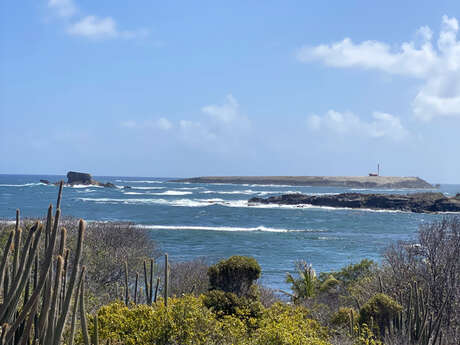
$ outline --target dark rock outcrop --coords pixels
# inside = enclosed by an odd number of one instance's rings
[[[67,183],[71,185],[78,184],[89,185],[96,184],[96,181],[93,180],[91,174],[79,172],[69,171],[67,174],[67,179],[68,179]]]
[[[428,193],[398,194],[374,194],[352,193],[345,193],[333,195],[326,195],[312,196],[301,194],[288,194],[266,198],[262,198],[254,197],[249,200],[247,204],[268,204],[291,205],[308,205],[360,209],[391,210],[395,210],[422,213],[441,212],[460,212],[460,198],[456,197],[447,197],[441,193]]]
[[[102,183],[97,181],[92,178],[91,174],[79,172],[69,171],[67,174],[67,183],[64,184],[67,186],[82,185],[86,185],[91,186],[89,185],[98,186],[112,188],[116,188],[116,185],[110,182]],[[40,182],[47,184],[51,184],[58,185],[61,183],[59,182],[55,182],[51,183],[50,181],[41,179]]]

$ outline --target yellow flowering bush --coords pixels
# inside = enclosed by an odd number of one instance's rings
[[[120,343],[128,345],[145,344],[169,345],[174,344],[188,345],[211,344],[238,344],[246,333],[246,329],[243,323],[238,319],[227,315],[221,320],[217,320],[214,313],[204,306],[201,298],[197,298],[189,295],[179,298],[172,298],[168,300],[168,308],[166,308],[161,300],[152,306],[142,305],[134,305],[128,308],[121,302],[112,303],[101,308],[98,312],[99,336],[101,340],[109,340],[113,343]]]
[[[292,306],[280,303],[276,303],[264,312],[259,328],[252,334],[252,338],[250,344],[259,345],[325,345],[329,344],[327,330],[316,321],[308,318],[308,310],[300,306]]]
[[[194,297],[189,295],[178,298],[171,298],[168,302],[168,308],[165,307],[162,300],[151,306],[143,305],[132,305],[128,307],[119,301],[102,307],[98,312],[98,328],[99,338],[104,344],[108,339],[113,344],[121,344],[132,345],[136,344],[177,345],[282,345],[329,345],[327,330],[320,326],[318,322],[308,318],[308,312],[305,308],[277,303],[271,307],[264,310],[256,327],[248,327],[247,322],[237,316],[225,315],[219,317],[203,304],[203,297]],[[90,333],[94,326],[91,321]]]

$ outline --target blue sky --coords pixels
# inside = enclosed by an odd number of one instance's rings
[[[459,35],[460,1],[321,1],[151,1],[27,0],[19,1],[4,0],[0,5],[0,173],[38,173],[63,174],[70,170],[87,171],[97,175],[160,176],[235,175],[367,175],[380,161],[383,175],[420,176],[432,182],[460,183],[460,40]]]

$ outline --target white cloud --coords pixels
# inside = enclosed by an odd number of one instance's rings
[[[91,38],[113,38],[118,36],[119,34],[116,27],[116,22],[110,17],[103,18],[99,18],[95,16],[87,16],[71,25],[68,29],[68,34],[74,35],[83,36]]]
[[[172,128],[173,126],[173,125],[168,119],[161,117],[163,118],[159,118],[156,122],[156,126],[160,129],[164,130],[168,130]]]
[[[310,130],[315,131],[326,131],[341,135],[349,135],[372,138],[386,138],[397,141],[403,139],[409,135],[409,132],[403,127],[399,118],[388,113],[376,112],[372,113],[372,121],[367,122],[362,120],[356,115],[350,112],[338,112],[334,110],[329,110],[325,115],[319,116],[315,114],[307,117],[307,124]]]
[[[76,22],[69,26],[68,33],[72,35],[83,36],[88,38],[97,39],[119,38],[128,39],[142,38],[148,36],[149,32],[145,29],[130,31],[125,30],[123,31],[118,30],[116,21],[111,17],[100,18],[95,16],[89,15]]]
[[[48,3],[48,7],[55,11],[58,16],[63,17],[70,17],[77,13],[77,8],[73,1],[74,0],[49,0]]]
[[[457,39],[457,34],[459,27],[457,19],[443,16],[441,29],[435,48],[432,43],[433,32],[426,25],[418,29],[417,34],[422,37],[422,43],[418,45],[414,41],[402,43],[398,50],[393,49],[386,43],[375,41],[366,41],[355,44],[350,38],[331,44],[323,44],[315,47],[305,46],[300,49],[297,56],[300,61],[307,62],[319,60],[328,66],[346,68],[358,68],[379,70],[386,73],[407,76],[419,79],[423,82],[412,104],[414,114],[418,119],[427,120],[441,116],[460,116],[460,43]]]
[[[237,100],[230,94],[226,96],[226,102],[222,105],[210,105],[202,107],[202,111],[206,114],[220,121],[225,123],[229,123],[237,119],[238,115],[239,105]]]
[[[139,122],[132,120],[121,122],[121,126],[125,128],[132,129],[157,129],[165,131],[167,131],[173,128],[174,126],[172,122],[167,119],[163,117],[153,120],[149,120],[141,122]]]
[[[93,39],[104,39],[115,38],[130,39],[143,38],[149,35],[149,31],[146,29],[130,30],[119,30],[117,27],[117,22],[111,16],[104,17],[100,17],[93,15],[88,15],[76,19],[78,10],[73,0],[48,0],[48,7],[56,12],[59,17],[66,18],[73,18],[67,28],[67,33],[71,35],[85,37]]]

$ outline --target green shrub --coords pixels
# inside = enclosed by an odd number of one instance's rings
[[[275,303],[273,306],[265,311],[262,318],[260,328],[254,332],[250,344],[261,345],[329,345],[327,330],[316,321],[308,318],[308,309],[298,306],[291,306],[279,303]]]
[[[233,293],[239,296],[251,296],[254,292],[253,284],[260,277],[261,269],[258,263],[254,258],[242,256],[233,256],[226,260],[223,260],[212,266],[208,270],[208,274],[210,286],[210,290],[220,290]]]
[[[332,275],[330,275],[320,286],[319,290],[324,293],[327,292],[329,292],[337,287],[341,283]]]
[[[402,306],[389,296],[381,293],[375,295],[367,301],[365,305],[360,309],[359,320],[360,323],[370,325],[375,322],[374,326],[379,326],[374,328],[379,330],[382,337],[384,336],[385,328],[389,326],[392,319],[396,316],[398,312],[402,311]]]
[[[230,292],[226,292],[219,290],[211,290],[203,296],[203,304],[208,308],[215,312],[218,318],[222,318],[224,316],[234,316],[245,322],[250,329],[257,327],[259,318],[260,318],[264,308],[260,302],[247,297],[239,297],[235,294]]]
[[[354,328],[354,322],[355,324],[358,320],[358,314],[353,308],[341,307],[338,311],[333,314],[330,321],[331,325],[341,328],[346,328],[350,329],[350,326]]]
[[[362,259],[359,263],[355,264],[351,264],[344,267],[339,271],[335,272],[322,272],[319,276],[319,280],[324,282],[332,275],[336,279],[343,283],[347,286],[365,277],[371,275],[375,268],[376,268],[376,264],[371,260],[367,259]]]

